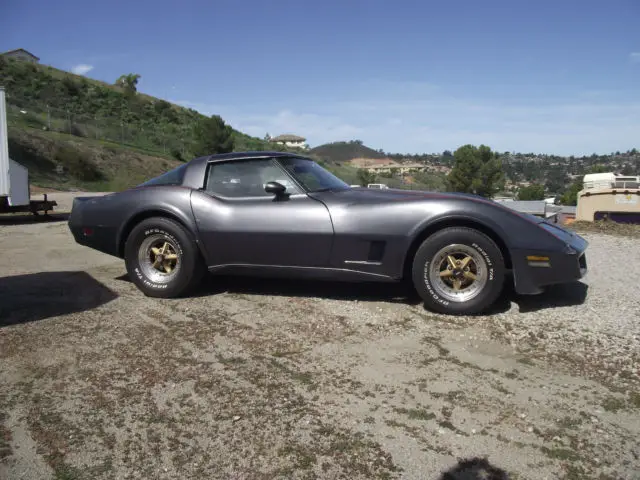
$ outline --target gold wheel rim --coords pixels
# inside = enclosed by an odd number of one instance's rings
[[[487,282],[487,265],[485,260],[476,249],[464,244],[451,244],[439,250],[433,258],[427,273],[431,284],[438,295],[452,302],[466,302],[477,296],[483,289]]]
[[[170,243],[165,241],[161,247],[152,247],[149,249],[150,259],[153,268],[154,268],[161,273],[170,274],[175,268],[178,261],[178,256],[174,247]]]
[[[143,274],[150,282],[161,284],[165,284],[171,281],[178,273],[181,268],[181,254],[176,242],[165,235],[161,234],[155,234],[144,239],[139,248],[138,257],[138,263]]]
[[[462,253],[456,255],[448,255],[445,261],[441,263],[439,275],[444,282],[449,284],[455,291],[460,291],[470,286],[476,281],[478,268],[472,256]]]

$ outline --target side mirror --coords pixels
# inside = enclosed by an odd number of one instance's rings
[[[286,187],[278,182],[272,181],[266,184],[264,188],[267,193],[273,194],[277,196],[281,196],[285,193],[286,189]]]

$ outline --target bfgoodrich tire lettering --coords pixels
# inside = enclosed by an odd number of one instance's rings
[[[436,312],[461,315],[481,313],[493,305],[503,290],[505,271],[504,261],[501,251],[492,239],[476,229],[461,227],[451,227],[439,231],[427,238],[419,247],[413,260],[412,271],[412,278],[414,286],[428,308]]]
[[[125,263],[130,278],[139,289],[147,296],[168,298],[175,297],[185,294],[199,282],[204,272],[204,265],[196,245],[188,231],[180,224],[170,219],[161,217],[155,217],[144,220],[133,228],[127,239],[125,246]]]

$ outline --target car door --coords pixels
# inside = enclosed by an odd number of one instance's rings
[[[192,206],[202,242],[207,254],[209,266],[234,265],[265,265],[307,267],[325,267],[329,265],[333,234],[333,228],[329,212],[324,204],[317,200],[310,198],[272,158],[252,158],[210,163],[207,168],[205,185],[202,191],[194,192],[192,196]],[[265,184],[272,181],[278,182],[286,187],[286,194],[281,197],[265,191]]]

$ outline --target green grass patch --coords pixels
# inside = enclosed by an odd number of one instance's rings
[[[413,408],[409,409],[400,407],[402,408],[393,408],[397,413],[407,415],[409,419],[416,420],[420,420],[427,421],[436,418],[436,414],[425,409],[417,408]]]

